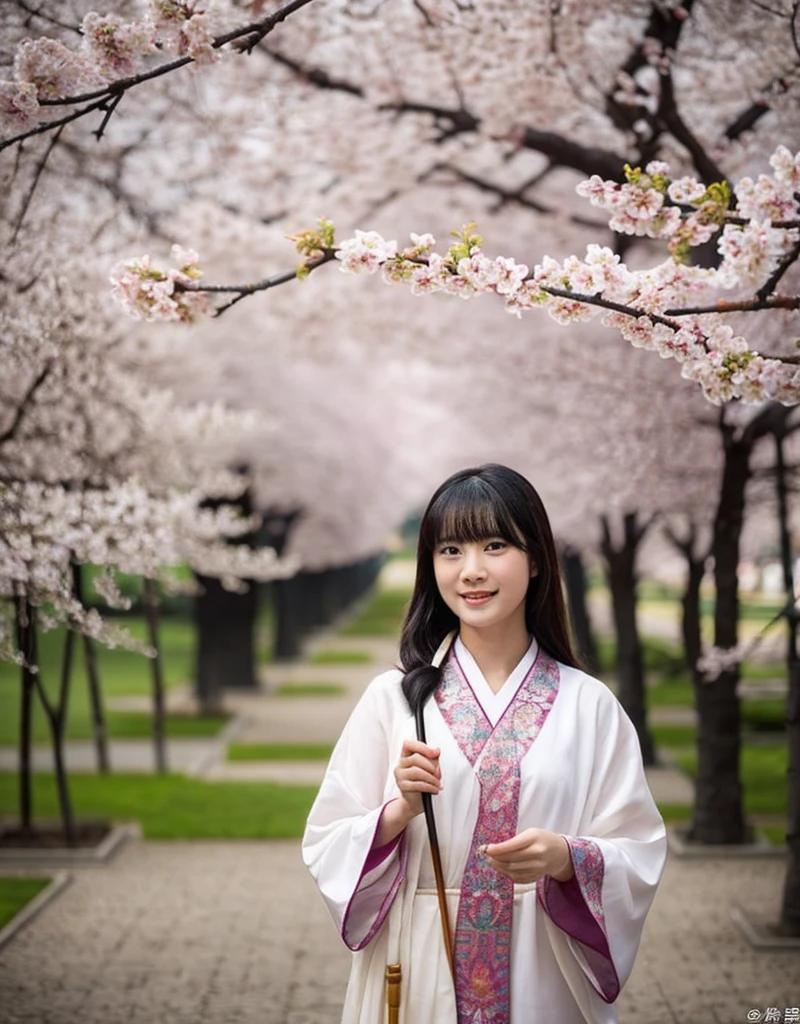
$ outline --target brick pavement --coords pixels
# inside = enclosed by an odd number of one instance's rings
[[[349,959],[300,861],[298,842],[137,842],[126,847],[112,865],[75,870],[73,884],[0,952],[0,1024],[338,1024]],[[749,1010],[800,1006],[800,952],[755,952],[730,919],[730,903],[740,901],[749,909],[777,909],[784,869],[781,859],[672,860],[650,916],[636,969],[619,1005],[623,1024],[744,1024]]]

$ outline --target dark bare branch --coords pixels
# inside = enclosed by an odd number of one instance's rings
[[[521,146],[543,154],[554,164],[575,170],[588,176],[596,174],[607,180],[619,181],[623,180],[623,166],[627,162],[625,156],[612,151],[583,145],[556,133],[526,127],[521,130],[519,140]]]
[[[60,139],[63,130],[63,126],[55,132],[50,140],[46,149],[35,169],[31,184],[26,194],[12,234],[12,245],[16,240],[42,174],[49,158]]]
[[[448,163],[438,163],[431,168],[431,172],[445,171],[462,181],[481,191],[489,193],[497,197],[497,209],[508,203],[513,203],[536,212],[549,214],[554,212],[552,209],[524,195],[530,183],[525,183],[520,189],[508,189]]]
[[[291,71],[301,79],[322,89],[343,92],[362,98],[365,96],[364,91],[361,87],[342,79],[335,79],[322,69],[318,68],[308,68],[292,58],[266,45],[262,44],[257,50],[266,54],[277,63]]]
[[[25,23],[27,27],[34,18],[38,19],[55,27],[61,28],[79,35],[81,34],[80,27],[76,24],[71,24],[60,20],[52,14],[43,11],[44,3],[36,5],[26,2],[26,0],[16,0],[17,7],[26,12],[29,16]]]
[[[52,369],[52,362],[47,362],[25,392],[18,404],[10,424],[0,435],[0,445],[13,440],[24,418],[30,404],[37,392],[47,380]]]
[[[656,117],[665,130],[669,132],[689,153],[700,178],[707,184],[723,180],[725,175],[722,169],[710,156],[680,115],[675,97],[671,72],[667,70],[660,75],[660,101]]]
[[[798,239],[787,253],[784,254],[778,265],[767,281],[761,287],[756,294],[758,299],[763,301],[767,301],[785,274],[790,268],[800,257],[800,239]]]

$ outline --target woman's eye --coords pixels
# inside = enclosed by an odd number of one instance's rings
[[[444,555],[450,555],[450,556],[458,554],[458,548],[454,546],[450,545],[445,545],[440,549],[440,553]]]
[[[489,542],[486,546],[487,550],[492,551],[496,551],[504,549],[508,545],[503,541],[498,540]]]

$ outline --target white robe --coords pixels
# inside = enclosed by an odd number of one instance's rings
[[[565,930],[584,938],[594,919],[573,882],[571,906],[567,887],[548,879],[514,888],[510,967],[510,1024],[611,1024],[618,1019],[612,1003],[632,969],[645,918],[663,869],[666,853],[665,830],[646,783],[636,732],[614,696],[602,682],[560,663],[558,695],[540,731],[521,761],[517,831],[536,826],[562,834],[574,843],[573,859],[586,839],[600,862],[601,887],[594,894],[602,905],[591,948]],[[403,977],[400,1024],[457,1024],[456,1002],[444,946],[424,818],[417,816],[397,843],[376,851],[374,842],[384,806],[399,795],[393,773],[404,739],[417,735],[400,686],[402,673],[393,670],[375,678],[356,706],[334,750],[324,780],[311,811],[303,841],[303,857],[346,943],[354,953],[342,1024],[381,1024],[385,1019],[384,972],[387,963],[401,962]],[[476,771],[458,745],[434,699],[425,708],[427,743],[441,748],[442,791],[433,799],[452,926],[456,927],[461,879],[470,853],[481,793]],[[493,693],[459,639],[453,656],[492,726],[502,717],[533,664],[536,642],[498,694]]]

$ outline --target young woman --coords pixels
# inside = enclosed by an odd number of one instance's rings
[[[433,495],[421,523],[415,588],[402,633],[400,655],[403,669],[377,676],[358,703],[336,747],[307,825],[302,852],[346,944],[355,952],[342,1024],[381,1024],[385,1019],[385,968],[399,962],[402,970],[400,1024],[609,1024],[618,1018],[612,1005],[631,970],[645,919],[665,863],[665,830],[646,783],[636,733],[609,688],[581,671],[572,652],[555,547],[546,513],[536,490],[518,473],[496,464],[455,473]],[[421,794],[432,794],[453,936],[454,980],[444,940]],[[425,744],[416,737],[414,711],[424,705]]]

